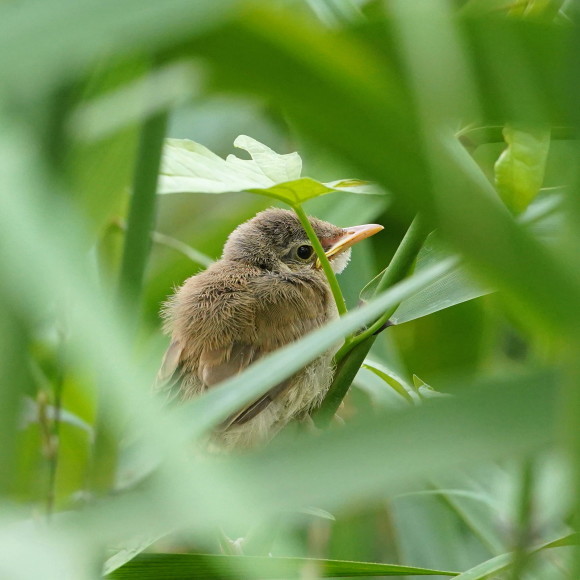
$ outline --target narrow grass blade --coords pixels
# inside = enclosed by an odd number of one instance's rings
[[[486,561],[478,565],[473,568],[462,573],[456,577],[459,580],[483,580],[493,574],[501,573],[509,568],[513,560],[513,555],[510,553],[506,553]],[[549,542],[537,547],[530,552],[532,554],[540,552],[546,549],[569,546],[578,546],[580,542],[580,534],[570,534]]]
[[[319,577],[388,577],[413,575],[418,576],[458,576],[457,572],[388,564],[302,558],[229,556],[206,554],[163,554],[142,554],[112,573],[108,578],[123,579],[156,580],[161,577],[170,580],[184,580],[198,578],[206,579],[235,580],[241,577],[248,579],[284,579],[298,576],[308,570],[315,571]]]

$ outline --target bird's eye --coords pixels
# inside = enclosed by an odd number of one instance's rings
[[[298,257],[303,260],[306,260],[311,257],[313,253],[313,249],[312,246],[308,245],[302,245],[297,248],[296,252]]]

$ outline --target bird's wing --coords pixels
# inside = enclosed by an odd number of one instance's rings
[[[210,387],[238,374],[266,353],[255,346],[237,342],[225,347],[204,350],[199,362],[199,372],[204,385]],[[222,424],[222,429],[234,424],[244,424],[263,410],[280,394],[290,385],[292,379],[288,378],[270,389],[267,393],[232,415]]]
[[[243,371],[250,364],[262,356],[253,346],[236,342],[220,348],[204,349],[200,358],[198,374],[204,389],[211,387]],[[156,384],[157,388],[168,393],[170,400],[177,398],[182,389],[182,384],[185,377],[183,355],[183,347],[179,342],[174,340],[167,349],[157,376]],[[233,424],[244,424],[263,410],[280,394],[290,385],[290,378],[274,386],[265,394],[228,418],[221,427],[224,428]]]
[[[155,385],[156,390],[165,392],[168,396],[169,400],[175,399],[180,391],[183,367],[182,360],[183,346],[178,340],[173,340],[164,355],[161,366],[157,374]]]
[[[322,325],[326,320],[326,294],[324,290],[318,290],[303,283],[295,277],[290,282],[279,276],[269,280],[263,277],[256,280],[254,287],[257,297],[256,303],[260,305],[253,320],[256,337],[253,347],[233,344],[232,353],[228,360],[228,376],[240,372],[249,364],[277,349],[299,339],[309,332]],[[291,386],[294,376],[290,376],[273,387],[262,396],[229,418],[223,425],[244,424],[265,409],[279,396]],[[223,362],[215,367],[220,380],[224,380],[220,375]]]
[[[235,301],[224,301],[223,310],[219,316],[213,311],[213,321],[219,320],[220,324],[209,341],[212,346],[205,346],[196,360],[194,372],[186,358],[187,350],[175,336],[165,355],[157,380],[158,387],[167,391],[174,397],[197,394],[241,372],[255,361],[286,344],[298,339],[324,322],[325,310],[320,303],[315,315],[309,315],[309,306],[322,299],[303,285],[290,284],[279,279],[261,280],[251,289],[256,299],[252,302],[258,306],[249,318],[246,306],[239,304],[240,309],[244,308],[242,317],[235,307]],[[265,409],[282,393],[291,386],[292,376],[273,387],[266,393],[227,419],[222,427],[245,423]],[[193,380],[199,382],[195,389],[190,390],[191,372],[196,375]],[[196,313],[201,320],[207,312],[201,309]],[[242,319],[247,322],[243,325],[239,323]]]

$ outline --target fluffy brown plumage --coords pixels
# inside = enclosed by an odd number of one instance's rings
[[[172,337],[158,376],[158,385],[177,398],[187,400],[243,370],[250,364],[272,351],[298,339],[337,316],[336,306],[323,271],[316,267],[316,256],[304,230],[294,212],[270,208],[238,227],[228,238],[221,259],[203,272],[188,279],[164,305],[165,331]],[[332,381],[332,349],[233,416],[213,435],[213,442],[223,448],[248,447],[267,440],[292,419],[303,417],[319,404]],[[362,226],[344,229],[314,218],[308,218],[332,261],[333,269],[338,272],[346,267],[352,243],[379,230],[381,226]]]

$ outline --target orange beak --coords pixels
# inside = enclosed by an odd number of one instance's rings
[[[344,228],[344,234],[335,241],[325,253],[329,260],[341,253],[355,244],[375,234],[384,229],[382,225],[374,224],[363,225]],[[317,259],[315,265],[316,268],[321,268],[321,264],[319,259]]]

